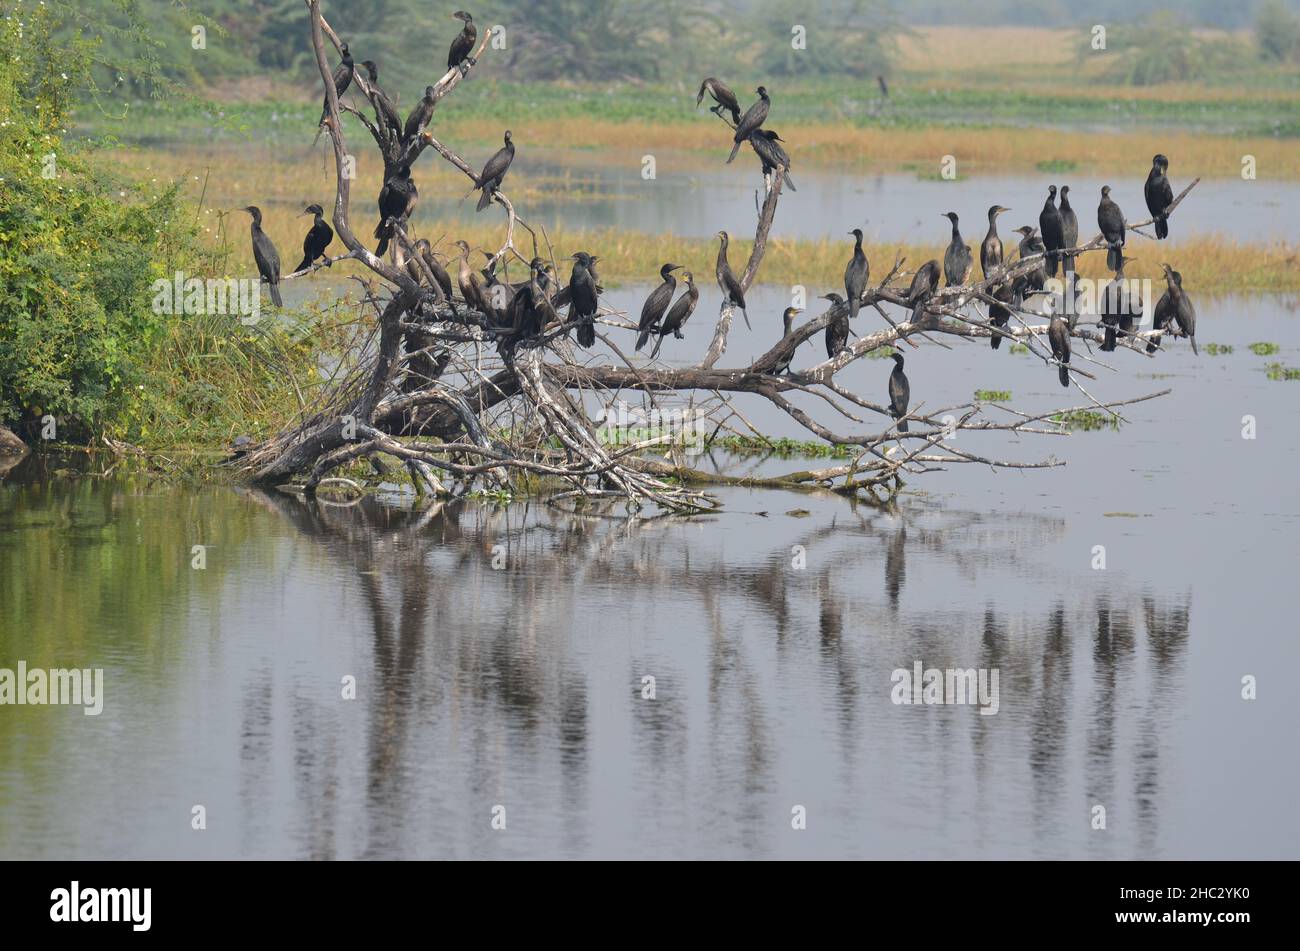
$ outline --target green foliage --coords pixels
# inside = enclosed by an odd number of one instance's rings
[[[1276,343],[1270,342],[1256,342],[1249,345],[1249,349],[1257,356],[1268,356],[1277,354],[1280,350],[1280,346]]]
[[[1207,343],[1203,348],[1208,355],[1213,356],[1225,355],[1233,353],[1233,346],[1214,343]]]
[[[1011,400],[1012,396],[1011,391],[993,390],[982,390],[975,390],[974,396],[975,400],[981,402],[1005,402]]]
[[[1074,431],[1095,431],[1107,428],[1118,430],[1120,426],[1119,420],[1111,415],[1093,410],[1073,410],[1066,413],[1059,413],[1050,417],[1050,421],[1063,425],[1067,429]]]
[[[1271,362],[1266,367],[1266,372],[1269,379],[1276,381],[1293,381],[1300,380],[1300,368],[1288,367],[1279,362]]]
[[[766,74],[781,76],[802,76],[840,74],[871,78],[889,73],[891,63],[897,51],[897,39],[907,30],[891,5],[883,0],[806,0],[793,9],[789,0],[765,0],[751,17],[757,26],[751,38],[759,49],[755,64]],[[806,48],[795,49],[795,25],[806,28]]]
[[[1295,53],[1300,43],[1300,21],[1281,0],[1267,0],[1259,8],[1256,14],[1255,29],[1256,41],[1262,53],[1266,58],[1279,61],[1289,60]]]
[[[1173,82],[1190,82],[1241,70],[1254,59],[1248,43],[1222,34],[1207,38],[1196,34],[1182,16],[1168,11],[1160,11],[1136,21],[1115,26],[1109,31],[1106,55],[1115,59],[1107,78],[1127,85],[1144,86]],[[1084,45],[1079,53],[1081,59],[1097,54]]]

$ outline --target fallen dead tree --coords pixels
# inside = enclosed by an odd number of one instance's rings
[[[438,494],[507,487],[521,478],[539,477],[568,486],[555,497],[612,498],[688,513],[717,507],[701,488],[706,475],[678,461],[647,458],[645,449],[671,447],[671,433],[619,446],[608,443],[586,411],[589,399],[608,406],[623,392],[639,393],[652,403],[670,394],[709,404],[719,429],[737,412],[729,396],[743,393],[767,400],[818,439],[859,450],[848,464],[773,478],[771,485],[816,484],[881,500],[902,486],[902,478],[965,463],[1023,470],[1061,465],[1054,457],[1037,460],[998,459],[957,448],[951,440],[960,430],[1060,436],[1067,431],[1051,418],[1085,408],[1114,415],[1121,406],[1161,396],[1168,390],[1130,400],[1102,402],[1079,381],[1096,379],[1083,363],[1098,363],[1082,353],[1070,368],[1070,382],[1087,402],[1033,415],[996,404],[970,402],[940,407],[915,405],[902,417],[836,382],[843,370],[873,351],[899,344],[941,346],[1000,335],[1024,345],[1053,372],[1058,364],[1047,344],[1043,315],[1016,301],[1004,326],[993,326],[978,307],[995,303],[994,292],[1040,268],[1045,254],[1032,254],[999,265],[980,279],[911,297],[907,286],[915,272],[899,259],[882,281],[863,290],[860,310],[884,317],[888,326],[863,334],[830,359],[777,376],[801,345],[849,313],[842,303],[797,326],[748,366],[723,366],[734,310],[724,299],[707,349],[698,363],[683,368],[631,362],[609,331],[637,329],[623,314],[602,307],[598,313],[600,352],[579,349],[571,338],[577,322],[566,319],[562,271],[544,228],[525,222],[500,188],[491,198],[505,216],[501,244],[486,259],[487,273],[544,261],[551,321],[528,335],[503,321],[507,309],[487,307],[444,292],[408,230],[409,221],[392,219],[392,261],[375,256],[352,229],[345,113],[360,120],[383,157],[386,178],[430,150],[474,182],[475,172],[462,157],[427,130],[406,139],[397,133],[359,70],[356,85],[373,107],[374,119],[340,101],[331,79],[327,43],[340,50],[342,41],[321,15],[320,0],[309,0],[311,37],[325,92],[324,129],[332,145],[337,185],[332,221],[347,253],[331,260],[357,259],[382,282],[382,292],[370,295],[376,316],[371,344],[293,427],[240,458],[249,479],[267,484],[302,479],[308,492],[350,461],[385,456],[401,460],[419,489]],[[738,278],[745,291],[757,280],[781,198],[784,168],[766,175],[752,250]],[[489,49],[489,29],[470,58],[447,71],[431,88],[432,114]],[[1143,356],[1156,331],[1136,330],[1121,337],[1120,347]],[[1069,334],[1087,347],[1104,339],[1089,322],[1071,320]],[[791,398],[800,393],[818,396],[830,422],[818,418]],[[1061,254],[1076,257],[1107,248],[1101,235]],[[1046,300],[1074,302],[1071,288]],[[1172,214],[1195,181],[1166,210]],[[1150,220],[1126,226],[1138,235]],[[890,317],[884,307],[901,308],[900,320]]]

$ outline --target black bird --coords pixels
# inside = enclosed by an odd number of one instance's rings
[[[793,192],[797,191],[789,174],[790,158],[781,145],[781,138],[774,130],[758,129],[749,138],[751,146],[762,162],[762,170],[765,178],[776,171],[779,165],[783,170],[783,180],[786,187]]]
[[[1167,177],[1169,160],[1162,154],[1156,154],[1152,160],[1152,167],[1147,178],[1144,189],[1146,204],[1153,217],[1157,240],[1168,238],[1168,219],[1165,212],[1173,200],[1172,188]]]
[[[733,273],[729,264],[727,256],[729,237],[726,231],[719,231],[716,236],[720,239],[720,246],[717,258],[715,272],[717,281],[723,293],[726,302],[740,309],[748,328],[752,330],[747,315],[743,289]]]
[[[1162,331],[1171,324],[1173,318],[1174,306],[1167,288],[1155,305],[1153,312],[1153,330]],[[1146,350],[1147,354],[1155,352],[1158,348],[1161,335],[1157,335],[1149,339]],[[1178,271],[1171,271],[1172,277],[1175,282],[1181,286],[1182,277]]]
[[[720,116],[724,110],[731,114],[733,124],[739,125],[741,118],[740,108],[738,99],[733,91],[721,81],[714,77],[708,77],[702,82],[697,95],[697,108],[701,105],[706,92],[710,95],[716,104],[709,110]]]
[[[471,192],[482,189],[482,193],[476,207],[476,211],[481,212],[490,204],[496,191],[501,185],[515,155],[515,148],[510,130],[506,130],[504,137],[504,146],[488,160],[477,178]]]
[[[1134,302],[1127,292],[1123,266],[1133,259],[1121,255],[1113,280],[1102,290],[1099,311],[1100,321],[1105,329],[1104,341],[1099,350],[1109,352],[1115,350],[1119,331],[1127,332],[1132,329]]]
[[[545,262],[536,257],[529,263],[530,279],[517,289],[508,309],[511,332],[519,337],[530,337],[540,334],[551,321],[557,317],[546,287]]]
[[[678,339],[684,339],[681,330],[696,308],[700,294],[693,280],[693,275],[688,271],[684,271],[683,278],[687,286],[687,291],[672,305],[659,327],[659,338],[651,355],[652,359],[656,358],[665,337],[670,333]]]
[[[303,243],[304,258],[293,273],[304,271],[309,267],[319,258],[325,258],[328,265],[327,248],[332,241],[334,236],[332,228],[323,219],[323,209],[319,204],[308,205],[303,215],[314,214],[314,222],[305,237]]]
[[[1054,315],[1050,322],[1047,333],[1053,356],[1059,362],[1058,371],[1059,381],[1063,387],[1068,387],[1070,382],[1068,367],[1071,352],[1070,333],[1067,321],[1058,315]]]
[[[850,329],[848,314],[832,319],[826,328],[825,343],[828,358],[834,358],[846,345],[849,337]],[[836,293],[830,293],[821,298],[831,302],[834,308],[842,307],[846,302]]]
[[[770,99],[765,87],[759,86],[756,91],[760,98],[746,112],[736,127],[733,139],[733,148],[727,161],[728,165],[735,159],[741,144],[756,130],[760,128],[766,120],[770,109]]]
[[[1110,186],[1104,186],[1101,190],[1101,199],[1098,209],[1098,225],[1107,243],[1107,267],[1114,271],[1119,269],[1125,243],[1126,227],[1124,215],[1118,205],[1109,197],[1111,190]]]
[[[1037,235],[1037,230],[1029,226],[1023,226],[1013,230],[1023,236],[1018,247],[1020,260],[1036,254],[1044,254],[1046,249],[1043,240]],[[1033,292],[1043,290],[1047,277],[1045,259],[1038,262],[1037,267],[1019,279],[1019,295],[1022,300]]]
[[[889,93],[887,81],[883,75],[877,75],[878,86],[881,92],[882,98],[888,99]]]
[[[408,115],[403,131],[404,139],[408,141],[412,140],[429,124],[435,105],[434,95],[435,91],[434,86],[426,86],[425,94]]]
[[[400,165],[385,183],[378,198],[380,221],[374,232],[374,237],[381,240],[375,251],[376,256],[382,258],[386,254],[393,231],[390,221],[400,224],[408,219],[415,206],[418,196],[416,184],[410,175],[409,165]]]
[[[940,277],[940,267],[938,261],[932,259],[921,266],[914,275],[907,293],[907,299],[908,305],[914,308],[919,304],[927,302],[933,295],[938,286]]]
[[[1070,186],[1065,185],[1060,188],[1060,197],[1059,214],[1061,222],[1062,248],[1067,249],[1078,247],[1078,221],[1077,216],[1069,202],[1068,197]],[[1075,270],[1075,255],[1065,254],[1062,258],[1064,274],[1073,274]]]
[[[898,426],[898,432],[908,432],[908,421],[902,418],[907,414],[907,410],[910,399],[910,384],[904,372],[904,358],[902,354],[896,352],[891,356],[895,362],[895,366],[889,378],[888,387],[891,415],[899,421]]]
[[[568,322],[578,321],[577,335],[578,343],[587,349],[595,345],[595,330],[594,321],[598,304],[598,280],[594,266],[597,259],[584,251],[578,251],[572,257],[574,263],[569,284],[569,294],[570,306],[568,316]]]
[[[280,278],[280,260],[278,252],[271,240],[262,229],[262,211],[256,206],[248,206],[243,209],[252,216],[251,233],[253,254],[257,268],[262,278],[268,285],[272,301],[278,307],[283,306],[278,286]]]
[[[989,305],[989,323],[991,327],[1000,329],[1005,327],[1011,318],[1012,313],[1011,306],[1018,306],[1016,299],[1016,293],[1017,281],[1002,282],[991,291],[991,296],[1000,303]],[[993,350],[999,349],[1003,338],[1001,334],[993,333],[990,339],[990,345]]]
[[[788,307],[783,313],[783,339],[791,334],[794,317],[803,312],[800,308]],[[789,372],[793,356],[793,350],[790,355],[779,361],[774,366],[772,371],[773,375],[780,376]]]
[[[381,118],[383,126],[390,130],[390,138],[400,138],[403,126],[395,106],[379,85],[378,78],[378,68],[375,62],[368,60],[361,64],[366,67],[371,91],[372,101],[375,107],[377,115]]]
[[[1199,354],[1195,339],[1195,328],[1196,316],[1194,306],[1182,287],[1181,275],[1167,264],[1161,264],[1167,280],[1167,289],[1171,310],[1170,316],[1177,325],[1180,332],[1189,339],[1194,353]]]
[[[1012,210],[995,204],[989,208],[988,213],[989,229],[980,247],[980,262],[984,279],[989,279],[991,270],[1003,263],[1004,257],[1004,248],[997,231],[996,220],[999,214]]]
[[[453,285],[450,275],[434,253],[430,244],[426,239],[419,239],[415,245],[417,250],[433,275],[436,283],[444,294],[449,300],[453,295]]]
[[[944,257],[944,274],[948,286],[964,285],[972,266],[972,256],[970,247],[963,242],[958,225],[958,215],[952,211],[942,215],[950,220],[952,225],[952,237]]]
[[[844,281],[849,309],[849,317],[854,318],[858,315],[861,304],[861,298],[866,286],[870,274],[869,262],[862,248],[863,232],[859,229],[854,229],[849,233],[855,238],[853,254],[844,274]]]
[[[470,307],[489,317],[494,314],[486,290],[486,281],[480,273],[469,265],[470,246],[464,241],[460,240],[454,243],[462,251],[458,264],[457,285],[466,304]]]
[[[347,43],[342,43],[340,49],[342,60],[333,72],[332,77],[336,93],[336,97],[341,98],[353,81],[355,69],[355,64]],[[328,95],[323,98],[323,106],[320,122],[324,123],[329,111]]]
[[[641,350],[663,317],[671,301],[676,288],[676,279],[671,272],[683,266],[666,263],[660,268],[661,284],[650,293],[643,305],[639,323],[639,334],[635,347],[637,351]]]
[[[1059,252],[1063,246],[1063,229],[1059,211],[1055,204],[1057,187],[1053,184],[1049,189],[1049,194],[1040,213],[1039,219],[1040,231],[1047,254],[1045,261],[1049,277],[1054,277],[1057,272],[1060,257]]]
[[[477,29],[469,13],[462,11],[458,11],[451,16],[463,21],[463,27],[450,46],[447,64],[448,69],[456,67],[462,63],[470,56],[477,38]]]

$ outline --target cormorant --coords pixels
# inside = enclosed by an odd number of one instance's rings
[[[308,205],[302,216],[309,214],[314,215],[314,222],[305,237],[303,243],[304,258],[293,273],[304,271],[309,267],[319,258],[325,258],[328,265],[328,257],[326,249],[332,241],[334,236],[332,228],[323,219],[323,208],[317,204]]]
[[[988,280],[991,270],[1003,263],[1004,255],[1004,248],[997,231],[996,218],[1002,213],[1012,210],[995,204],[989,208],[988,213],[989,229],[980,247],[980,259],[983,277]]]
[[[1056,275],[1060,256],[1058,252],[1063,248],[1063,229],[1059,211],[1055,204],[1057,186],[1053,185],[1049,187],[1049,194],[1040,213],[1039,219],[1040,231],[1047,254],[1045,260],[1048,276],[1052,277]]]
[[[902,418],[907,414],[907,410],[910,399],[910,384],[904,372],[904,356],[896,351],[891,357],[895,362],[895,366],[889,378],[888,387],[891,415],[899,421],[898,426],[898,432],[908,432],[908,421]]]
[[[1004,328],[1010,320],[1012,313],[1011,307],[1019,305],[1016,299],[1016,291],[1017,281],[1008,281],[1000,284],[991,290],[991,296],[1000,303],[989,305],[989,323],[992,328]],[[1003,338],[1001,334],[993,333],[990,339],[990,345],[993,350],[999,349]]]
[[[1196,316],[1194,306],[1182,287],[1181,276],[1166,263],[1161,265],[1167,279],[1167,292],[1172,310],[1170,315],[1181,333],[1189,339],[1194,353],[1199,354],[1195,339],[1195,330]]]
[[[1124,265],[1134,260],[1121,255],[1115,273],[1114,279],[1103,289],[1099,303],[1100,321],[1105,328],[1104,342],[1099,349],[1106,352],[1115,351],[1119,331],[1126,333],[1132,329],[1134,302],[1127,293]]]
[[[510,130],[506,130],[504,137],[504,146],[489,159],[476,179],[472,191],[481,189],[482,193],[476,207],[476,211],[481,212],[490,204],[496,191],[501,185],[515,155],[515,148]]]
[[[683,266],[666,263],[660,268],[661,284],[652,291],[644,302],[638,328],[639,334],[635,347],[637,351],[641,350],[662,318],[670,303],[676,288],[676,279],[671,272]]]
[[[1061,224],[1062,246],[1065,250],[1078,246],[1078,221],[1077,216],[1069,202],[1068,197],[1070,186],[1062,185],[1060,191],[1059,213]],[[1075,271],[1075,255],[1066,254],[1062,256],[1063,272],[1068,275]]]
[[[430,244],[427,239],[419,239],[415,244],[417,250],[433,275],[436,283],[442,291],[446,298],[450,299],[453,295],[453,286],[450,275],[434,253]]]
[[[972,265],[971,248],[963,242],[958,225],[958,215],[952,211],[942,215],[950,220],[952,225],[952,237],[944,257],[944,274],[948,286],[963,285],[968,276]]]
[[[684,339],[681,330],[696,308],[700,294],[693,280],[692,272],[684,271],[683,278],[687,286],[687,291],[677,299],[665,316],[659,327],[659,338],[651,355],[652,359],[656,358],[665,337],[670,333],[678,339]]]
[[[569,323],[578,322],[577,337],[580,345],[588,349],[595,345],[595,334],[594,319],[597,312],[599,287],[594,265],[597,259],[584,251],[580,251],[571,256],[574,262],[568,289],[570,304],[568,319]]]
[[[794,317],[803,312],[801,308],[787,307],[783,313],[783,339],[791,333]],[[775,365],[772,371],[773,375],[779,376],[785,374],[789,371],[793,356],[793,350],[790,355]]]
[[[355,69],[355,64],[347,43],[342,43],[340,49],[342,60],[333,72],[332,77],[336,92],[336,97],[341,98],[352,83]],[[329,112],[328,95],[323,97],[323,105],[320,123],[323,123]]]
[[[758,129],[749,138],[751,146],[762,162],[762,170],[765,177],[775,172],[778,166],[784,169],[783,180],[786,187],[793,192],[797,191],[789,173],[791,159],[779,143],[783,141],[774,130]]]
[[[399,223],[408,219],[415,206],[418,196],[418,191],[415,183],[411,177],[409,165],[400,165],[385,183],[378,198],[380,221],[373,234],[380,242],[375,251],[376,256],[382,258],[387,251],[393,230],[389,223],[390,219]]]
[[[697,95],[697,109],[701,104],[706,91],[717,104],[709,109],[720,117],[723,111],[731,112],[733,124],[740,125],[741,115],[738,99],[733,91],[721,81],[714,77],[708,77],[702,82]]]
[[[869,262],[862,248],[863,232],[856,228],[849,232],[855,239],[853,254],[844,274],[844,281],[849,309],[849,317],[854,318],[859,314],[861,299],[869,277]]]
[[[728,165],[734,160],[742,143],[756,130],[761,127],[766,120],[770,107],[770,99],[765,87],[759,86],[756,91],[760,98],[748,109],[736,127],[733,139],[733,148],[727,161]]]
[[[721,231],[716,235],[720,240],[720,246],[717,258],[715,272],[717,281],[723,293],[726,302],[740,309],[745,320],[747,327],[752,330],[747,315],[743,289],[732,271],[727,258],[729,239],[727,232]]]
[[[1107,267],[1114,271],[1119,269],[1125,243],[1126,228],[1124,215],[1118,205],[1110,198],[1111,186],[1104,186],[1101,190],[1101,199],[1098,209],[1098,225],[1107,243]]]
[[[1152,164],[1144,189],[1146,204],[1153,217],[1157,240],[1168,238],[1168,219],[1165,211],[1173,201],[1172,188],[1167,178],[1168,158],[1162,154],[1158,154],[1153,157]]]
[[[462,11],[458,11],[451,16],[463,21],[463,27],[450,46],[447,64],[448,69],[459,66],[470,56],[477,38],[477,29],[469,13]]]
[[[434,94],[436,89],[432,86],[426,86],[424,95],[408,115],[403,131],[404,140],[411,141],[426,127],[430,120],[435,106]]]
[[[850,329],[849,318],[845,315],[833,319],[827,326],[825,334],[825,345],[828,358],[834,358],[846,345],[849,337]],[[842,307],[846,302],[836,293],[829,293],[821,298],[830,301],[834,308]]]
[[[1068,387],[1070,382],[1068,367],[1071,352],[1070,333],[1067,322],[1060,315],[1054,315],[1051,319],[1047,333],[1053,356],[1059,363],[1058,371],[1059,381],[1063,387]]]
[[[368,60],[361,64],[366,67],[374,104],[378,114],[382,117],[383,124],[391,130],[392,137],[400,138],[402,131],[402,122],[393,103],[378,84],[378,68],[375,62]]]
[[[485,281],[481,274],[471,267],[469,263],[470,247],[463,239],[454,243],[462,252],[459,260],[457,280],[458,288],[467,305],[490,318],[495,313],[487,298]]]
[[[1153,329],[1157,331],[1163,331],[1170,323],[1173,318],[1174,306],[1167,288],[1155,305],[1153,312]],[[1149,339],[1146,350],[1147,353],[1154,353],[1158,348],[1159,335]],[[1176,271],[1171,272],[1174,281],[1181,286],[1182,277],[1180,273]]]
[[[1029,226],[1022,226],[1013,230],[1023,236],[1018,247],[1020,260],[1036,254],[1044,254],[1046,249],[1043,240],[1037,235],[1037,230]],[[1019,291],[1022,299],[1035,291],[1041,291],[1045,286],[1047,276],[1045,259],[1040,260],[1036,268],[1019,279]]]
[[[278,286],[280,278],[280,260],[278,252],[271,240],[262,229],[262,212],[258,207],[249,205],[243,209],[252,216],[251,233],[253,254],[257,268],[262,278],[268,284],[270,296],[276,307],[283,306]]]
[[[917,305],[927,302],[933,295],[938,286],[940,277],[940,267],[938,261],[932,259],[921,266],[914,275],[907,293],[907,302],[914,310]]]

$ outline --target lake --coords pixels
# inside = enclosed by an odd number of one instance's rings
[[[724,512],[701,519],[626,519],[620,507],[574,516],[536,500],[505,505],[467,500],[421,509],[396,488],[348,506],[237,487],[191,487],[102,472],[102,457],[76,478],[50,477],[76,460],[29,457],[0,481],[0,666],[103,668],[103,713],[53,706],[0,706],[0,857],[11,858],[875,857],[1298,858],[1294,805],[1300,786],[1294,739],[1300,645],[1288,592],[1297,553],[1300,383],[1269,379],[1265,366],[1300,362],[1294,297],[1197,299],[1199,357],[1182,340],[1154,360],[1121,351],[1088,389],[1107,400],[1172,389],[1171,396],[1123,408],[1125,426],[1058,437],[959,434],[958,445],[1008,458],[1066,460],[1065,467],[1019,473],[966,465],[912,480],[894,510],[882,511],[829,494],[718,488]],[[954,348],[906,350],[914,404],[952,405],[980,389],[1010,390],[1017,409],[1082,406],[1038,359],[944,337]],[[895,704],[894,671],[927,668],[998,671],[997,713],[971,705]],[[761,287],[720,365],[742,365],[776,339],[784,292]],[[719,303],[711,282],[683,340],[665,343],[664,357],[684,363],[704,350]],[[736,474],[806,469],[808,461],[710,453],[694,462]],[[862,359],[840,381],[882,402],[891,361]],[[767,434],[805,436],[793,422],[752,399],[736,406]],[[643,288],[611,294],[614,306],[638,309]],[[820,358],[820,339],[795,357],[795,368]],[[1241,699],[1245,676],[1258,678],[1258,700]],[[206,830],[190,828],[194,805],[206,808]],[[1255,341],[1281,345],[1272,357],[1246,349]],[[1245,415],[1256,418],[1257,439],[1241,438]],[[855,330],[875,330],[880,318],[864,312]],[[1105,807],[1106,829],[1092,829],[1095,806]],[[1210,342],[1233,345],[1232,354],[1209,355]],[[205,546],[205,567],[193,568],[194,545]]]

